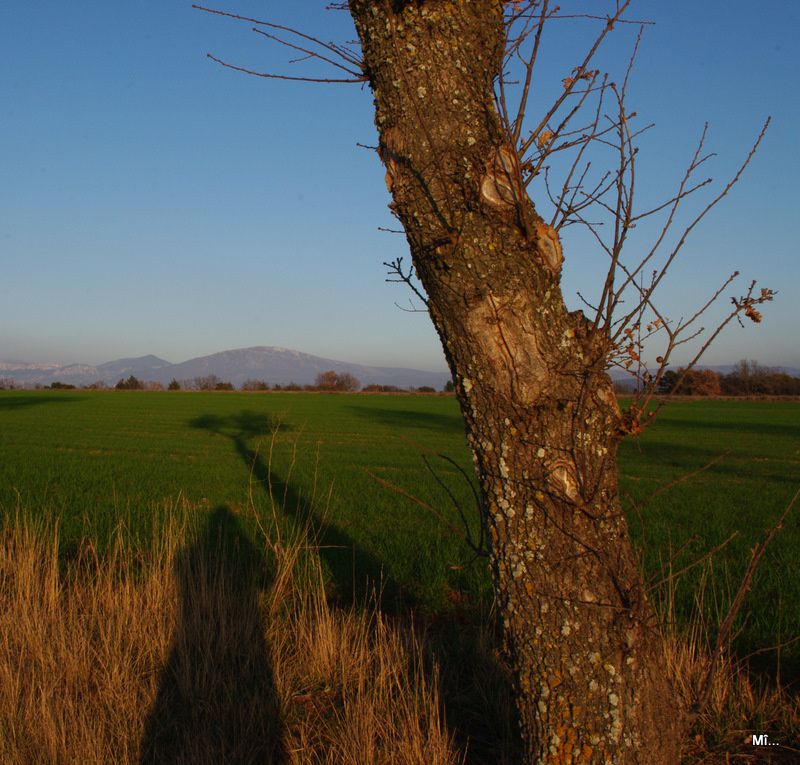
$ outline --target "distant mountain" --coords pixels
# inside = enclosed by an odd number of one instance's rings
[[[0,362],[0,377],[12,378],[23,385],[47,384],[56,381],[78,385],[102,381],[108,384],[114,384],[121,378],[126,378],[132,375],[140,379],[149,380],[157,379],[154,375],[155,371],[171,364],[155,356],[150,355],[138,358],[120,359],[96,366],[81,364],[61,365],[49,363]]]
[[[84,365],[76,365],[62,366],[57,364],[41,363],[7,362],[0,362],[0,378],[9,378],[24,386],[50,382],[56,379],[73,384],[84,384],[96,372],[95,367]],[[99,379],[94,375],[93,380]]]
[[[142,380],[154,380],[159,379],[154,375],[158,370],[172,366],[169,362],[153,355],[148,355],[141,357],[120,359],[102,364],[95,368],[99,379],[107,382],[112,379],[116,382],[122,378],[126,378],[132,375]]]
[[[450,375],[446,372],[432,372],[403,368],[366,366],[317,356],[279,347],[259,346],[225,351],[187,361],[157,370],[154,378],[164,383],[173,378],[180,380],[189,380],[199,376],[215,375],[238,386],[249,379],[262,380],[272,385],[279,384],[283,385],[293,382],[303,385],[313,383],[319,373],[329,370],[354,375],[363,385],[374,384],[408,387],[430,386],[441,389]]]
[[[328,370],[352,374],[364,385],[374,384],[407,387],[430,386],[440,390],[449,378],[447,371],[435,372],[403,368],[369,366],[325,358],[279,347],[259,346],[220,352],[174,364],[152,355],[120,359],[95,366],[83,365],[27,364],[23,362],[0,362],[0,377],[12,378],[22,385],[48,384],[57,381],[80,385],[102,381],[108,385],[114,385],[119,380],[132,375],[143,381],[153,380],[166,384],[174,378],[180,381],[211,375],[239,386],[248,379],[263,380],[271,385],[295,382],[302,385],[313,383],[318,374]]]
[[[33,363],[18,361],[0,361],[0,372],[4,372],[10,370],[16,371],[39,370],[44,370],[57,368],[61,368],[61,365],[54,363]]]

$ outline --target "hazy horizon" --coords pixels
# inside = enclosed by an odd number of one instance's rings
[[[111,362],[126,360],[135,360],[150,357],[154,357],[171,365],[175,365],[196,359],[236,351],[266,348],[278,351],[284,351],[324,358],[334,361],[348,362],[365,366],[389,366],[401,368],[405,365],[397,364],[378,364],[358,361],[348,358],[339,358],[326,354],[311,354],[302,349],[288,347],[280,345],[272,345],[261,344],[252,346],[241,346],[218,349],[209,353],[177,359],[164,357],[161,353],[149,353],[133,355],[124,353],[118,354],[112,357],[89,361],[82,359],[74,359],[67,361],[60,361],[53,359],[36,360],[21,358],[9,358],[0,356],[0,363],[7,363],[56,364],[64,366],[76,365],[99,366]],[[447,372],[444,362],[441,366],[432,370],[417,366],[412,368],[422,371],[441,372]]]
[[[355,360],[350,358],[334,357],[327,354],[311,354],[301,349],[275,345],[262,345],[219,349],[210,353],[176,359],[169,359],[160,354],[152,353],[138,355],[122,354],[96,361],[87,361],[79,358],[64,362],[48,359],[39,361],[19,358],[7,358],[0,356],[0,363],[41,364],[55,364],[61,366],[84,366],[97,367],[106,364],[126,360],[134,361],[150,357],[154,357],[170,366],[176,366],[192,361],[226,353],[256,349],[267,349],[301,354],[340,363],[374,367],[403,368],[436,374],[449,374],[446,365],[434,368],[415,365],[395,364],[380,364]],[[732,367],[742,361],[754,362],[763,367],[784,369],[793,372],[800,371],[797,365],[786,363],[767,364],[756,358],[742,356],[712,363],[702,359],[696,364],[700,368],[721,368]],[[677,362],[669,364],[669,368],[676,369],[683,365]],[[616,369],[617,375],[628,375],[624,370]]]

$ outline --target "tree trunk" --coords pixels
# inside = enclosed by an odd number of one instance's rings
[[[350,0],[374,97],[381,152],[394,211],[405,228],[415,267],[429,297],[429,309],[452,370],[484,499],[496,599],[512,670],[528,763],[678,763],[682,722],[676,695],[664,672],[660,632],[644,592],[618,499],[616,450],[625,425],[604,367],[608,344],[580,312],[567,313],[560,290],[561,247],[556,232],[543,222],[523,190],[517,155],[505,140],[493,99],[493,84],[500,71],[505,40],[502,4],[497,0]]]

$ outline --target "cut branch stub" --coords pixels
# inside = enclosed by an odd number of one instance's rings
[[[562,249],[559,237],[555,229],[542,221],[537,221],[535,228],[538,249],[546,266],[557,277],[560,273],[563,260]]]
[[[382,131],[379,150],[379,154],[383,162],[386,169],[385,181],[388,192],[391,194],[393,190],[397,171],[398,162],[401,161],[403,148],[402,143],[402,134],[400,130],[392,127],[388,127]]]
[[[480,186],[481,197],[492,209],[509,211],[515,208],[523,219],[528,218],[530,202],[527,198],[521,178],[519,161],[516,152],[506,146],[500,146],[493,153],[491,159],[487,162],[485,172],[481,179]],[[560,275],[563,259],[561,243],[556,230],[536,216],[534,226],[537,248],[547,269],[556,277]],[[391,187],[391,181],[387,174],[387,187]],[[529,225],[522,225],[527,234]]]
[[[492,156],[487,163],[485,173],[481,181],[481,197],[493,207],[506,209],[514,207],[522,197],[522,187],[519,181],[520,173],[516,153],[505,146],[501,146],[494,151]]]

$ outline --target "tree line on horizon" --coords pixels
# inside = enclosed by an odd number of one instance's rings
[[[776,368],[763,366],[752,360],[740,360],[729,373],[721,374],[709,369],[686,369],[668,370],[663,374],[659,384],[658,392],[664,395],[671,394],[697,396],[795,396],[800,395],[800,379]]]
[[[251,392],[260,391],[369,392],[438,393],[432,386],[404,387],[388,384],[369,384],[362,387],[361,382],[352,374],[328,370],[318,374],[313,384],[301,384],[294,382],[286,384],[272,384],[260,379],[247,379],[238,388],[231,382],[211,374],[180,381],[174,378],[166,386],[158,381],[144,381],[131,374],[128,378],[121,378],[113,387],[101,381],[79,386],[58,381],[45,385],[37,384],[34,389],[49,390],[71,390],[75,389],[92,390],[181,391],[231,391],[238,390]],[[11,378],[0,378],[0,390],[13,390],[21,387]],[[451,394],[454,390],[453,382],[448,379],[441,392]]]
[[[212,374],[179,381],[174,378],[166,386],[157,381],[143,381],[133,375],[119,380],[113,387],[101,381],[81,386],[56,381],[48,385],[35,385],[36,389],[66,390],[79,388],[86,390],[115,390],[176,391],[230,391],[239,390],[248,392],[267,391],[352,392],[381,393],[403,392],[436,393],[436,389],[430,386],[404,387],[388,384],[369,384],[365,386],[352,374],[328,370],[317,375],[313,385],[290,382],[286,384],[272,384],[260,379],[246,379],[238,388],[231,382]],[[740,360],[729,373],[721,374],[711,369],[685,369],[667,370],[659,380],[658,393],[662,395],[713,396],[800,396],[800,378],[774,367],[764,366],[753,360]],[[0,390],[13,390],[21,387],[11,378],[0,378]],[[624,394],[631,392],[632,387],[624,381],[618,381],[617,391]],[[442,388],[442,393],[453,393],[455,388],[449,379]]]
[[[742,397],[755,396],[800,396],[800,377],[790,374],[780,368],[760,365],[757,361],[744,359],[739,362],[727,373],[721,373],[711,369],[681,367],[665,371],[657,381],[656,394],[661,395]],[[616,379],[614,385],[617,394],[629,395],[637,391],[637,379]]]

